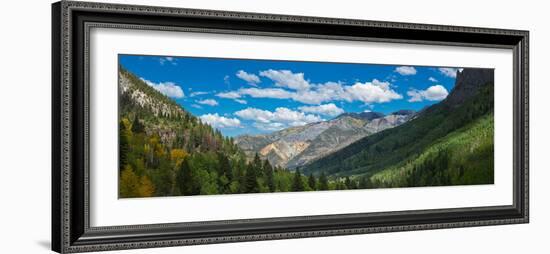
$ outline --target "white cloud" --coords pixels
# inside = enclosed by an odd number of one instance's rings
[[[198,109],[202,109],[202,106],[195,104],[193,104],[190,106]]]
[[[200,116],[200,119],[204,122],[216,128],[237,128],[242,127],[241,124],[240,120],[236,118],[230,118],[218,115],[218,113],[214,113],[216,114],[207,114]]]
[[[158,59],[160,60],[159,61],[161,65],[164,65],[166,63],[171,63],[173,65],[177,65],[176,59],[172,57],[162,57]]]
[[[429,79],[428,80],[432,82],[438,82],[438,80],[437,79],[433,77],[429,77]]]
[[[289,70],[278,70],[268,69],[270,70],[261,71],[260,76],[266,77],[274,81],[276,86],[283,87],[295,90],[306,90],[310,88],[309,81],[304,80],[304,73],[294,73]]]
[[[332,82],[327,82],[327,83],[316,85],[311,90],[301,91],[294,93],[291,97],[293,100],[307,104],[320,104],[324,102],[336,100],[344,100],[350,102],[354,100],[350,95],[340,83]]]
[[[269,123],[262,123],[256,122],[252,125],[258,129],[268,131],[276,131],[284,129],[287,126],[285,125],[277,122]]]
[[[231,99],[240,104],[247,104],[247,101],[239,98],[243,97],[242,96],[239,91],[231,91],[229,92],[224,92],[216,94],[217,97],[228,99]]]
[[[410,66],[400,66],[395,69],[395,72],[397,72],[401,75],[415,75],[417,72],[415,68]]]
[[[392,89],[389,82],[382,82],[375,79],[371,82],[357,83],[352,86],[345,87],[346,92],[355,100],[361,101],[367,104],[374,103],[382,103],[397,99],[402,99],[403,97]]]
[[[212,99],[204,99],[206,100],[201,100],[195,101],[198,103],[203,105],[216,106],[220,104],[216,101],[217,100]]]
[[[254,85],[260,83],[261,81],[258,76],[254,74],[248,73],[242,70],[239,70],[236,74],[237,77],[245,81],[249,84]]]
[[[457,71],[462,72],[463,68],[439,68],[437,69],[441,72],[440,73],[448,77],[452,78],[456,78],[457,72]]]
[[[247,101],[246,100],[238,99],[234,99],[234,101],[240,104],[247,104]]]
[[[176,98],[182,98],[185,96],[183,91],[180,86],[179,86],[172,82],[165,82],[155,83],[151,81],[141,78],[142,81],[156,90],[165,95],[169,97]]]
[[[238,91],[238,93],[244,95],[248,95],[255,98],[269,98],[284,99],[288,99],[292,98],[293,93],[283,89],[277,88],[263,88],[265,89],[257,88],[243,88]]]
[[[216,94],[217,97],[229,99],[234,99],[241,98],[241,94],[239,92],[233,91],[229,91],[231,92],[223,92]]]
[[[425,90],[420,90],[412,89],[407,92],[407,95],[411,97],[407,100],[410,102],[419,102],[425,100],[434,101],[438,101],[442,100],[446,98],[448,94],[448,91],[443,86],[439,85],[434,85]]]
[[[243,119],[247,120],[251,120],[264,123],[270,123],[273,117],[273,113],[269,111],[255,108],[250,108],[249,106],[249,108],[238,111],[234,113],[234,114]]]
[[[209,92],[198,91],[196,92],[189,93],[191,94],[188,96],[193,97],[194,97],[196,96],[209,94]]]
[[[310,89],[304,90],[292,91],[279,88],[242,88],[236,91],[219,93],[215,96],[222,98],[235,99],[247,96],[258,98],[289,99],[306,104],[316,105],[331,101],[345,101],[349,102],[356,101],[360,101],[366,103],[382,103],[397,99],[401,99],[403,96],[392,90],[390,82],[382,82],[375,79],[370,82],[361,83],[359,82],[351,86],[345,86],[340,83],[334,82],[329,82],[322,84],[311,84]]]
[[[320,114],[330,116],[336,116],[341,114],[344,113],[344,110],[338,107],[333,103],[328,103],[330,104],[326,104],[317,106],[303,106],[298,108],[303,112]]]
[[[261,127],[265,129],[269,127],[274,128],[282,128],[290,126],[299,126],[314,122],[318,122],[323,120],[322,118],[316,115],[310,114],[306,114],[303,112],[296,111],[283,107],[276,108],[273,112],[265,110],[254,108],[249,108],[235,112],[234,114],[243,119],[248,120],[254,121],[256,125]]]
[[[228,85],[230,84],[229,79],[230,79],[229,75],[225,75],[224,78],[224,83]]]

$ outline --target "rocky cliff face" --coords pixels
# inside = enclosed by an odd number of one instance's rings
[[[494,84],[494,69],[467,68],[462,71],[457,72],[457,75],[454,89],[448,96],[445,100],[446,104],[453,107],[456,107],[462,104],[466,99],[471,97],[477,93],[481,87],[490,84]]]
[[[414,111],[400,111],[387,115],[377,112],[345,113],[331,120],[290,128],[265,135],[249,136],[247,135],[238,137],[234,140],[238,146],[246,152],[250,158],[257,152],[262,158],[266,158],[274,165],[290,168],[294,168],[302,166],[310,162],[340,149],[364,137],[388,128],[397,126],[411,119],[414,115]]]
[[[177,104],[147,85],[132,74],[126,71],[119,71],[119,93],[121,100],[120,104],[122,116],[128,112],[137,113],[144,115],[151,114],[158,118],[183,118],[187,113]],[[142,119],[140,121],[144,126],[146,134],[151,135],[155,134],[159,136],[162,142],[170,146],[176,139],[177,134],[172,125],[170,125],[162,121],[153,122]]]

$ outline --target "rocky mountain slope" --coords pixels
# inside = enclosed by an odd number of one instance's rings
[[[268,159],[274,165],[290,168],[294,168],[302,166],[310,162],[340,149],[350,144],[359,139],[377,132],[403,124],[414,116],[414,111],[408,111],[403,110],[387,115],[377,112],[345,113],[333,119],[327,121],[319,122],[297,127],[293,127],[265,135],[260,135],[252,136],[246,135],[235,138],[236,144],[251,158],[257,151],[261,157]]]
[[[494,85],[493,70],[489,69],[466,69],[458,73],[454,88],[446,99],[421,111],[410,121],[397,127],[362,138],[352,144],[329,155],[308,164],[303,171],[307,173],[315,173],[324,172],[330,175],[352,175],[363,174],[370,175],[385,169],[398,166],[408,161],[413,160],[428,149],[436,142],[447,135],[476,121],[481,118],[492,114],[494,99],[493,89]],[[486,138],[479,136],[479,140]]]

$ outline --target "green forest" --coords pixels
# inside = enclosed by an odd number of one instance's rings
[[[245,154],[236,146],[231,138],[224,137],[219,131],[204,123],[184,110],[177,104],[148,86],[144,82],[128,71],[121,69],[120,76],[131,83],[131,91],[120,94],[119,147],[119,198],[139,197],[224,194],[327,190],[365,188],[359,180],[353,181],[349,177],[331,179],[322,173],[318,176],[302,174],[299,169],[294,171],[272,166],[267,160],[261,160],[257,154],[252,160],[247,160]],[[132,91],[138,91],[154,99],[155,104],[141,105],[131,98]]]
[[[223,136],[221,132],[213,128],[185,110],[178,104],[146,84],[133,74],[120,67],[119,76],[119,198],[224,194],[334,190],[474,184],[493,184],[493,134],[494,130],[493,109],[493,84],[484,84],[476,94],[459,105],[451,105],[443,101],[425,109],[414,119],[397,127],[385,130],[359,140],[336,152],[328,155],[301,168],[289,169],[273,166],[258,155],[248,157],[234,142],[232,138]]]
[[[371,188],[478,184],[493,184],[493,148],[494,144],[493,135],[493,104],[494,96],[492,83],[482,86],[475,95],[459,105],[450,105],[443,102],[432,106],[421,112],[418,117],[400,126],[380,132],[356,142],[336,152],[310,164],[304,169],[304,173],[317,173],[322,172],[328,175],[339,176],[352,176],[356,178],[367,177]]]

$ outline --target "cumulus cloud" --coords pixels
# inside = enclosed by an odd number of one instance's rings
[[[239,128],[241,127],[241,123],[239,119],[235,118],[230,118],[218,115],[218,113],[213,113],[215,114],[207,114],[200,116],[200,119],[204,122],[216,128]]]
[[[285,128],[291,126],[299,126],[314,122],[318,122],[323,120],[322,118],[316,115],[311,114],[307,114],[303,112],[295,111],[284,107],[280,107],[276,108],[274,112],[255,108],[249,108],[244,109],[236,112],[234,114],[242,119],[254,121],[254,126],[262,129],[267,130],[275,128]]]
[[[213,99],[204,99],[206,100],[201,100],[195,101],[199,104],[212,106],[216,106],[220,104],[215,100]]]
[[[336,116],[341,114],[344,113],[344,110],[338,107],[333,103],[328,103],[330,104],[325,104],[317,106],[305,106],[299,107],[300,111],[308,113],[312,113],[330,116]]]
[[[264,123],[268,123],[272,121],[273,119],[273,113],[269,111],[255,108],[250,108],[249,106],[249,108],[238,111],[234,113],[234,114],[243,119],[247,120],[251,120]]]
[[[331,101],[345,101],[349,102],[356,101],[360,101],[366,103],[382,103],[397,99],[402,99],[402,96],[392,89],[390,82],[382,82],[375,79],[370,82],[362,83],[358,82],[351,86],[346,86],[336,82],[327,82],[323,84],[310,84],[310,88],[306,90],[291,91],[280,88],[242,88],[236,91],[218,93],[216,96],[223,98],[236,99],[245,96],[256,98],[289,99],[306,104],[316,105]]]
[[[163,94],[169,97],[176,98],[182,98],[185,96],[183,90],[179,86],[172,82],[161,82],[157,83],[141,78],[141,80],[151,87]]]
[[[307,104],[320,104],[324,102],[336,100],[340,101],[343,100],[350,102],[354,99],[351,96],[340,83],[332,82],[327,82],[327,83],[316,85],[312,89],[303,91],[299,91],[292,94],[291,98],[296,101]]]
[[[345,89],[353,99],[363,102],[367,104],[374,103],[382,103],[397,99],[402,99],[403,97],[392,89],[389,82],[382,82],[375,79],[371,82],[360,83],[359,82],[351,86],[346,87]]]
[[[437,79],[433,77],[429,77],[429,79],[428,80],[432,82],[438,82],[438,80]]]
[[[395,72],[399,73],[399,74],[404,76],[409,75],[415,75],[417,72],[415,68],[411,66],[400,66],[395,69]]]
[[[237,77],[247,82],[248,84],[255,85],[261,82],[260,78],[257,75],[245,72],[244,70],[239,70],[236,74]]]
[[[304,73],[294,73],[289,70],[278,70],[268,69],[270,70],[261,71],[260,76],[266,77],[274,81],[276,86],[283,87],[295,90],[307,90],[310,86],[309,81],[304,80]]]
[[[407,95],[411,97],[407,100],[410,102],[419,102],[425,100],[434,101],[438,101],[442,100],[446,98],[448,94],[448,91],[443,86],[439,85],[435,85],[430,87],[425,90],[420,90],[412,89],[407,92]]]
[[[457,71],[460,72],[464,69],[462,68],[438,68],[439,72],[445,76],[452,78],[456,78],[457,74]]]

